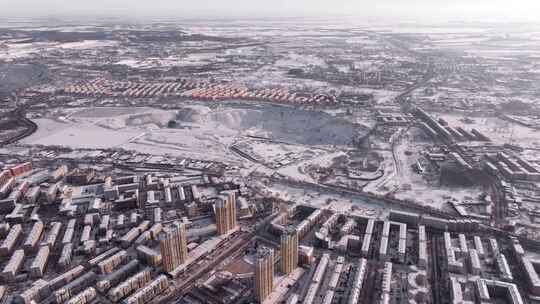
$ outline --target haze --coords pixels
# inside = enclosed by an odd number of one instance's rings
[[[84,1],[62,0],[31,0],[9,1],[0,1],[0,15],[11,17],[40,16],[87,15],[93,14],[136,17],[155,16],[172,16],[176,17],[205,16],[238,17],[242,16],[261,17],[319,16],[332,15],[352,15],[352,16],[390,19],[395,18],[405,19],[458,20],[467,20],[528,21],[540,21],[540,2],[533,0],[517,0],[512,2],[501,0],[480,0],[476,1],[460,0],[451,1],[433,0],[380,0],[375,3],[367,0],[286,0],[264,1],[242,0],[201,0],[197,1],[177,0],[138,1],[130,0],[104,0]]]

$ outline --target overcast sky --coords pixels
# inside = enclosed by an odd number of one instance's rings
[[[471,20],[532,21],[540,21],[540,0],[0,0],[0,15],[17,17],[21,16],[80,15],[108,15],[141,17],[148,16],[167,16],[190,17],[197,16],[248,17],[267,16],[265,17],[293,16],[352,15],[362,17],[376,17],[415,19]]]

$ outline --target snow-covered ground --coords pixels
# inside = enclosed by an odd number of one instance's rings
[[[366,132],[365,128],[348,121],[323,112],[306,111],[271,105],[233,104],[212,108],[203,105],[193,104],[176,111],[169,111],[144,107],[136,108],[79,108],[53,112],[35,120],[39,127],[36,133],[22,141],[26,144],[57,145],[78,148],[111,148],[115,147],[147,153],[209,159],[219,161],[238,162],[243,159],[228,148],[240,139],[245,140],[246,135],[262,136],[286,143],[287,149],[274,144],[269,151],[260,145],[254,145],[254,151],[270,161],[282,158],[288,153],[300,153],[308,147],[327,147],[335,145],[348,145],[357,132]],[[168,126],[170,121],[175,121],[177,125],[174,129]]]
[[[83,50],[94,49],[118,45],[118,41],[100,40],[86,40],[78,42],[59,43],[53,42],[37,42],[29,43],[21,42],[23,43],[6,41],[2,44],[3,48],[0,48],[0,60],[10,61],[16,59],[26,58],[33,55],[43,55],[46,53],[57,50]]]
[[[337,212],[346,212],[352,215],[385,218],[392,207],[383,202],[372,201],[353,196],[336,194],[337,193],[326,193],[322,191],[316,191],[312,189],[307,189],[283,184],[275,183],[265,188],[273,195],[282,199],[294,201],[298,204],[303,204],[330,210]]]
[[[114,64],[119,65],[124,65],[128,66],[132,68],[145,69],[159,67],[170,67],[191,66],[195,66],[209,64],[216,61],[216,53],[198,53],[196,54],[189,54],[186,56],[171,56],[162,58],[154,57],[147,57],[143,59],[135,59],[131,58],[127,59],[123,59],[114,63]]]
[[[316,183],[318,181],[313,180],[313,178],[308,175],[305,168],[309,165],[317,165],[323,167],[329,167],[332,163],[335,158],[340,156],[347,155],[342,151],[339,152],[331,153],[323,155],[319,157],[301,162],[293,165],[282,168],[277,171],[280,174],[291,178],[295,180],[312,183]]]
[[[97,125],[88,123],[71,123],[73,122],[62,123],[49,119],[38,119],[34,122],[39,125],[38,131],[29,137],[25,138],[21,143],[36,145],[45,145],[68,146],[74,148],[108,148],[119,147],[128,142],[133,138],[141,134],[141,132],[136,130],[129,130],[115,131],[103,128]]]
[[[452,126],[460,126],[467,130],[476,129],[491,139],[494,143],[502,145],[508,143],[512,144],[516,143],[525,148],[540,148],[540,139],[538,135],[538,130],[530,128],[495,117],[472,117],[473,122],[469,124],[465,124],[460,120],[469,116],[445,114],[438,115],[445,119]]]

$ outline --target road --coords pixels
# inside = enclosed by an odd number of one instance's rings
[[[269,222],[274,219],[277,214],[267,216],[261,223],[255,225],[249,233],[246,233],[231,243],[227,243],[225,249],[221,252],[208,263],[196,270],[185,280],[177,280],[174,282],[178,283],[175,287],[174,291],[165,295],[165,296],[155,300],[151,303],[159,304],[180,303],[180,298],[192,289],[197,280],[198,280],[208,273],[222,262],[229,257],[233,256],[239,252],[242,251],[256,238],[260,231],[264,230]]]
[[[37,125],[25,116],[25,110],[19,106],[16,110],[12,111],[9,115],[16,118],[14,119],[26,127],[25,131],[1,142],[0,141],[0,146],[3,146],[14,143],[22,139],[31,135],[38,129]]]
[[[502,191],[498,179],[484,172],[479,167],[478,171],[481,179],[489,181],[494,209],[492,216],[492,222],[496,227],[500,227],[504,222],[506,215],[506,208]],[[411,108],[411,104],[407,102],[407,98],[410,93],[416,89],[428,83],[435,75],[435,73],[431,65],[423,79],[396,97],[396,102],[400,104],[404,113],[410,112]],[[473,166],[476,162],[476,161],[464,153],[463,149],[458,145],[453,142],[447,141],[443,141],[450,150],[457,153]]]
[[[439,264],[441,259],[440,254],[441,250],[442,250],[440,242],[440,238],[433,234],[430,239],[431,243],[431,252],[430,256],[432,260],[431,267],[431,277],[430,282],[432,282],[431,286],[432,292],[433,303],[437,304],[441,303],[441,287],[444,287],[444,278],[442,277],[443,273],[441,271],[441,265]]]
[[[497,178],[488,175],[487,177],[490,181],[491,187],[490,186],[491,191],[490,196],[491,194],[491,198],[493,205],[492,222],[491,224],[496,227],[500,227],[504,222],[506,217],[506,208],[505,204],[503,191]]]
[[[210,262],[197,269],[185,279],[179,280],[174,280],[174,290],[165,296],[153,301],[153,303],[165,304],[170,303],[179,303],[178,301],[181,297],[192,289],[196,281],[203,277],[227,258],[233,255],[237,252],[244,249],[248,246],[249,242],[253,236],[253,234],[247,234],[230,243],[228,243],[225,249],[220,253]]]
[[[393,162],[394,166],[394,170],[391,175],[387,176],[382,183],[377,184],[377,190],[379,190],[389,182],[397,177],[399,178],[403,177],[403,170],[404,166],[397,149],[397,145],[399,145],[401,140],[402,140],[402,136],[408,132],[409,128],[403,129],[399,128],[397,132],[392,135],[391,140],[391,149]],[[399,186],[399,185],[395,183],[393,192],[397,191]]]

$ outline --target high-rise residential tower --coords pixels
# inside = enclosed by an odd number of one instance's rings
[[[255,262],[255,282],[254,286],[255,288],[254,292],[256,300],[260,303],[263,303],[265,299],[269,296],[273,289],[274,279],[274,250],[266,247],[260,247],[256,253]]]
[[[229,229],[233,229],[235,228],[237,224],[236,213],[236,193],[231,191],[229,191],[224,194],[227,196],[227,202],[229,206],[230,213],[229,220]]]
[[[163,264],[163,269],[167,272],[171,272],[186,261],[188,256],[186,230],[185,225],[177,222],[175,222],[170,226],[165,228],[160,235],[160,248]]]
[[[219,196],[217,201],[215,205],[215,216],[218,235],[222,235],[227,233],[231,230],[235,228],[237,224],[236,219],[236,196],[234,192],[226,192],[225,195]]]
[[[298,265],[298,250],[299,246],[298,241],[298,234],[296,229],[292,227],[288,227],[281,236],[281,245],[280,249],[281,257],[281,271],[286,274],[290,274]]]

